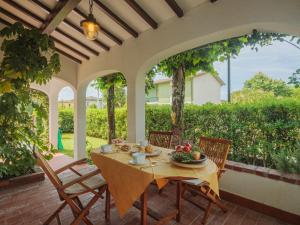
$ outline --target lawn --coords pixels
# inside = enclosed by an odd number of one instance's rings
[[[67,155],[71,157],[73,157],[74,151],[74,134],[72,133],[64,133],[62,136],[62,140],[64,148],[64,150],[60,151],[62,153]],[[91,146],[92,148],[96,148],[101,146],[102,145],[107,143],[107,141],[102,139],[93,137],[88,137],[87,135],[87,149]]]

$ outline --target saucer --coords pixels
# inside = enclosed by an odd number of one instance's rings
[[[129,160],[129,164],[134,165],[143,165],[147,164],[147,161],[145,161],[145,162],[140,164],[134,163],[134,161],[133,160]]]

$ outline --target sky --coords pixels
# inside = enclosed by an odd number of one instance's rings
[[[231,92],[242,89],[244,82],[249,79],[258,72],[262,72],[266,74],[275,79],[280,79],[287,81],[289,76],[298,69],[300,68],[300,50],[289,44],[285,42],[275,42],[271,45],[260,48],[257,52],[247,47],[242,49],[238,57],[231,59]],[[225,100],[227,97],[227,62],[216,62],[214,66],[222,80],[226,83],[221,90],[221,98]],[[61,91],[59,95],[59,100],[69,100],[74,98],[73,90],[69,87],[64,87]],[[87,91],[86,96],[93,96],[97,97],[97,92],[94,88],[89,85]]]

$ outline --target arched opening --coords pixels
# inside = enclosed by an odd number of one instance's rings
[[[74,93],[73,89],[69,86],[64,86],[59,92],[57,97],[58,99],[58,120],[57,139],[58,137],[57,143],[57,147],[58,151],[73,158],[74,154],[74,99]]]
[[[104,144],[111,143],[115,139],[120,139],[125,140],[127,137],[127,86],[125,76],[121,73],[118,72],[99,77],[90,82],[86,90],[86,120],[87,150],[89,155],[91,151],[99,147]]]
[[[146,135],[150,130],[163,131],[173,131],[178,111],[174,111],[174,105],[179,103],[172,101],[172,93],[180,92],[179,97],[183,95],[184,108],[182,118],[182,136],[181,145],[187,142],[198,144],[200,135],[234,140],[233,149],[228,159],[248,164],[276,169],[287,172],[299,171],[299,166],[289,158],[296,159],[299,152],[299,140],[297,123],[299,110],[290,110],[299,104],[299,64],[300,54],[299,37],[278,34],[274,33],[271,42],[262,43],[257,39],[258,45],[242,45],[236,49],[238,54],[234,54],[230,57],[220,54],[206,69],[203,65],[201,69],[197,68],[195,61],[199,60],[197,55],[180,53],[172,59],[168,58],[154,66],[152,77],[154,81],[150,89],[146,90]],[[186,70],[194,66],[194,71],[184,78],[185,86],[174,91],[174,73],[179,72],[173,70],[178,58],[181,58]],[[233,44],[232,49],[238,44],[225,40],[220,43],[228,45]],[[215,56],[201,51],[203,57],[213,57]],[[231,73],[231,89],[228,78]],[[228,93],[232,95],[228,100]],[[204,48],[210,47],[208,43]],[[145,77],[147,82],[149,74]]]

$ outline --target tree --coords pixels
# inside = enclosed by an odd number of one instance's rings
[[[59,72],[60,68],[59,56],[55,51],[54,41],[45,34],[41,34],[39,30],[35,29],[26,29],[19,22],[12,25],[4,28],[0,32],[0,36],[4,38],[1,48],[4,54],[1,62],[0,79],[0,160],[0,178],[5,178],[17,176],[31,172],[35,163],[32,153],[32,146],[38,146],[39,150],[48,150],[48,146],[43,143],[39,137],[34,131],[34,124],[32,118],[32,114],[34,110],[42,112],[45,106],[43,104],[34,101],[30,87],[31,83],[45,84],[50,80],[53,74]]]
[[[183,125],[183,117],[185,85],[185,78],[193,75],[200,70],[216,75],[217,73],[212,64],[217,61],[223,61],[229,57],[234,57],[238,55],[241,49],[245,46],[250,46],[254,49],[258,50],[258,46],[262,46],[271,44],[273,40],[281,39],[285,36],[283,35],[272,33],[262,33],[254,30],[252,34],[242,36],[220,41],[218,42],[212,43],[174,55],[162,61],[153,68],[150,73],[156,73],[160,72],[169,77],[172,77],[172,111],[171,115],[173,131],[180,136],[184,128]]]
[[[268,99],[273,99],[274,97],[274,93],[272,92],[268,92],[258,89],[259,90],[241,89],[243,90],[236,91],[232,93],[232,103],[252,103]]]
[[[300,86],[300,69],[297,69],[295,73],[293,73],[293,75],[289,77],[289,81],[288,84],[294,85],[295,88],[299,88]]]
[[[115,73],[104,77],[100,77],[95,80],[92,84],[92,86],[102,91],[106,95],[107,105],[108,126],[108,142],[111,143],[112,139],[116,138],[115,125],[115,93],[116,89],[124,89],[124,88],[126,84],[126,80],[124,76],[120,73]],[[123,93],[123,96],[125,96],[125,93]]]
[[[124,87],[125,87],[125,83],[124,85],[118,86],[118,85],[114,87],[114,101],[115,107],[120,107],[118,108],[125,106],[126,102],[126,95]],[[107,102],[107,97],[108,99],[107,93],[105,90],[102,94],[102,96],[103,100]]]
[[[244,83],[244,87],[245,89],[256,90],[261,90],[266,92],[270,92],[274,93],[275,96],[289,96],[291,95],[291,91],[290,87],[284,82],[285,81],[273,79],[261,72],[260,72],[256,74],[249,80],[248,80]]]

